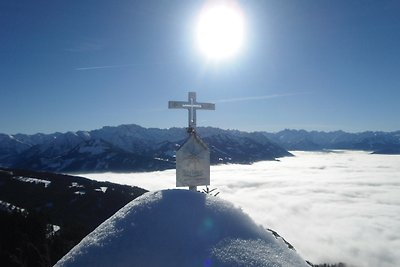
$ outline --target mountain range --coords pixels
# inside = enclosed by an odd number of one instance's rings
[[[123,171],[149,171],[175,168],[175,152],[187,138],[186,130],[182,128],[159,129],[155,128],[145,128],[132,124],[113,127],[104,127],[97,130],[47,134],[40,133],[32,135],[19,134],[13,135],[0,134],[0,166],[25,169],[75,173],[80,172]],[[226,163],[249,163],[262,160],[273,160],[280,157],[292,155],[287,151],[271,141],[261,133],[251,133],[207,127],[198,129],[198,133],[209,147],[211,151],[211,164]]]
[[[169,169],[175,167],[175,151],[186,141],[187,135],[185,128],[172,128],[168,129],[146,128],[133,124],[114,127],[107,126],[97,130],[47,134],[38,133],[33,135],[19,134],[12,135],[0,134],[0,166],[14,168],[46,171],[67,172],[138,171],[148,171]],[[262,160],[274,160],[280,157],[291,156],[288,150],[352,149],[371,151],[375,153],[385,153],[400,154],[400,131],[387,133],[380,132],[347,133],[342,131],[324,132],[297,130],[284,130],[276,133],[260,132],[246,132],[235,130],[226,130],[209,127],[199,127],[197,133],[211,149],[211,164],[232,163],[247,164]]]
[[[269,139],[279,145],[288,150],[292,150],[314,151],[330,149],[363,150],[372,152],[376,154],[400,154],[400,131],[391,132],[369,131],[358,133],[348,133],[343,131],[323,132],[319,131],[289,130],[287,129],[276,133],[262,133]]]

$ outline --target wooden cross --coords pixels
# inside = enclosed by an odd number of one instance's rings
[[[168,108],[171,109],[188,109],[189,114],[188,119],[188,126],[190,130],[195,130],[196,126],[196,110],[215,110],[215,104],[211,103],[202,103],[196,102],[196,92],[189,92],[188,95],[188,100],[187,102],[183,101],[169,101],[168,104]]]

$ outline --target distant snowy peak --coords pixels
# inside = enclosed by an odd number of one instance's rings
[[[165,190],[145,194],[125,206],[86,237],[55,265],[59,267],[76,266],[132,266],[151,267],[155,266],[172,267],[200,266],[217,267],[233,267],[293,266],[304,267],[309,266],[294,250],[290,249],[283,239],[255,224],[253,220],[232,204],[210,195],[184,190]]]

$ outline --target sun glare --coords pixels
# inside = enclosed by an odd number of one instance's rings
[[[202,53],[210,60],[218,61],[219,60],[229,58],[236,54],[242,46],[244,37],[244,20],[243,15],[239,7],[232,1],[224,1],[222,2],[209,2],[201,11],[198,19],[196,32],[197,36],[197,44]]]

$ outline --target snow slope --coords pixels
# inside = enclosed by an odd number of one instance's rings
[[[64,266],[132,266],[145,267],[154,266],[173,267],[188,266],[217,267],[240,266],[246,267],[259,266],[309,266],[294,250],[289,248],[282,238],[276,237],[270,232],[255,224],[252,219],[230,203],[213,196],[191,191],[190,190],[165,190],[147,193],[131,202],[102,224],[85,238],[55,265],[59,267]]]

